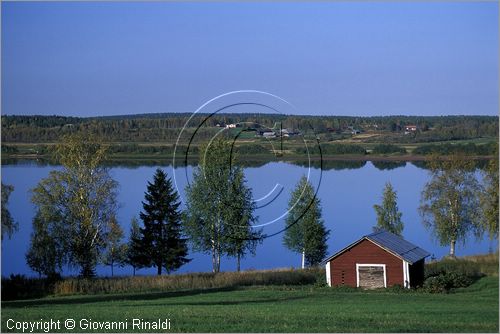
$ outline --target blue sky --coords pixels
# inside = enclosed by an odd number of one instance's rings
[[[2,3],[2,114],[52,114],[86,116],[165,112],[192,112],[212,97],[232,90],[253,89],[275,94],[294,104],[300,114],[329,115],[439,115],[464,114],[498,115],[499,68],[498,3],[365,3],[214,3],[175,3],[169,2],[137,3]]]

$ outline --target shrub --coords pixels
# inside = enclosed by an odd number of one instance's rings
[[[366,151],[364,147],[359,145],[353,144],[321,144],[321,153],[324,155],[337,155],[352,154],[356,154],[365,155]],[[309,154],[315,155],[319,154],[319,149],[317,145],[307,148],[304,147],[296,149],[296,152],[302,154],[307,154],[309,149]]]
[[[447,273],[456,273],[464,275],[468,277],[474,278],[478,278],[483,276],[484,274],[481,272],[479,263],[475,262],[465,259],[445,259],[440,261],[426,264],[425,269],[425,278],[436,276]]]
[[[464,258],[458,259],[448,258],[441,261],[430,263],[425,266],[425,279],[423,287],[425,291],[433,293],[444,292],[448,292],[453,289],[468,286],[481,277],[485,275],[482,269],[483,265],[479,262]],[[498,257],[485,261],[495,263],[498,268]]]
[[[391,154],[395,153],[402,154],[406,154],[407,152],[405,148],[396,145],[388,144],[378,144],[373,148],[372,153],[375,154]]]
[[[428,292],[435,293],[449,292],[451,290],[457,288],[466,287],[472,284],[473,280],[469,277],[462,273],[452,272],[447,273],[442,273],[436,276],[432,276],[426,279],[423,286],[424,290]]]
[[[254,154],[266,154],[271,153],[269,149],[261,145],[257,144],[248,144],[237,147],[236,151],[241,155]]]

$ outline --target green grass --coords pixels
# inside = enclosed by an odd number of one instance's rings
[[[431,294],[419,292],[400,292],[388,290],[376,291],[351,291],[324,287],[302,286],[283,286],[251,287],[130,294],[106,294],[85,296],[55,297],[32,300],[2,302],[2,331],[7,333],[6,322],[10,317],[17,321],[35,321],[41,319],[61,319],[72,318],[78,321],[83,318],[99,321],[123,321],[127,319],[139,318],[151,320],[170,318],[172,332],[499,332],[498,277],[484,277],[469,287],[450,294]]]

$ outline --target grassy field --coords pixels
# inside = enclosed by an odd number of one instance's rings
[[[128,331],[132,331],[131,319],[138,318],[151,321],[170,318],[171,332],[498,332],[499,293],[498,278],[489,276],[481,279],[471,286],[449,294],[432,294],[420,292],[376,291],[357,291],[310,286],[255,286],[249,287],[128,294],[107,294],[83,296],[58,297],[8,302],[2,302],[2,332],[10,332],[5,323],[9,318],[18,321],[32,321],[52,319],[61,320],[72,318],[76,320],[77,326],[72,332],[90,332],[78,328],[79,320],[85,318],[94,321],[129,321]],[[100,329],[93,332],[107,331]]]

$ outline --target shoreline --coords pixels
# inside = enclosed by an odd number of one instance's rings
[[[322,161],[383,161],[394,162],[429,161],[432,156],[428,155],[374,155],[370,154],[362,155],[323,155],[321,158],[316,155],[308,157],[303,155],[290,155],[278,157],[271,155],[248,154],[248,155],[239,155],[247,161],[265,162],[294,161]],[[174,156],[170,155],[163,156],[157,155],[110,155],[107,161],[136,161],[173,160]],[[3,161],[8,159],[13,160],[43,160],[50,161],[51,159],[49,155],[26,154],[6,154],[1,156],[3,166]],[[464,158],[471,160],[490,160],[495,158],[495,156],[465,155]],[[199,160],[198,156],[191,156],[186,159],[191,162]],[[452,156],[439,156],[439,160],[447,160]],[[186,160],[184,156],[181,156],[176,160],[181,161]]]

